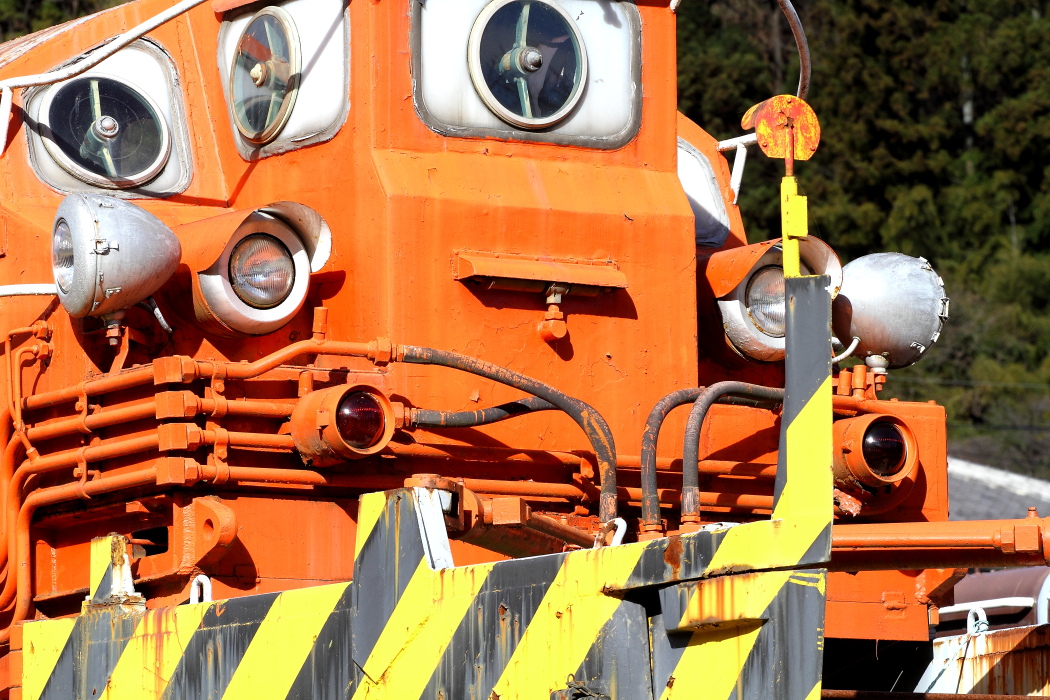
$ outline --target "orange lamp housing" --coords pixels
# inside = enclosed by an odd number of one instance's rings
[[[897,417],[878,414],[868,414],[836,421],[833,426],[835,450],[833,464],[833,471],[836,484],[841,489],[864,497],[887,494],[914,472],[918,461],[917,441],[908,426]]]
[[[175,233],[182,244],[184,253],[181,286],[192,289],[192,314],[188,319],[210,336],[232,338],[267,334],[287,324],[301,309],[308,293],[311,274],[320,270],[327,262],[331,252],[331,232],[322,217],[309,207],[293,202],[276,202],[254,210],[237,210],[176,227]],[[259,299],[255,295],[265,290],[243,289],[237,280],[275,279],[273,262],[284,262],[284,288],[269,291],[271,298]],[[245,252],[252,240],[265,240],[270,251],[277,251],[281,261],[267,260],[258,253]],[[268,273],[252,270],[252,260]],[[245,262],[244,269],[239,269],[238,260]]]
[[[371,386],[354,384],[338,386],[312,392],[300,400],[291,417],[291,437],[305,464],[316,467],[327,466],[376,454],[388,444],[393,435],[395,424],[392,404],[382,392]]]

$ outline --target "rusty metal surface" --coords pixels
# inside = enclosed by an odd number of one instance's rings
[[[447,537],[431,525],[443,519],[438,492],[420,487],[365,495],[360,502],[353,582],[144,612],[97,605],[75,619],[27,623],[15,643],[26,662],[22,694],[31,700],[87,700],[128,695],[135,698],[262,697],[332,700],[339,698],[441,699],[462,698],[579,698],[584,691],[609,698],[694,698],[699,687],[739,689],[741,698],[804,699],[819,683],[824,571],[775,571],[756,576],[713,578],[706,594],[684,592],[685,610],[717,608],[722,617],[751,621],[730,627],[668,625],[661,615],[678,615],[679,608],[661,609],[651,589],[691,576],[712,574],[721,549],[738,543],[702,532],[683,537],[470,566],[450,567]],[[638,577],[644,571],[643,591],[626,592],[625,583]],[[709,568],[681,568],[692,556]],[[723,586],[727,595],[710,594]],[[776,566],[775,558],[759,565]]]
[[[813,110],[802,98],[789,95],[779,95],[756,105],[747,111],[741,122],[744,129],[755,129],[760,149],[771,158],[786,159],[802,161],[809,160],[816,151],[820,141],[821,133],[820,124]]]
[[[934,659],[920,684],[924,689],[941,692],[952,691],[963,693],[1004,694],[1044,696],[1050,695],[1050,625],[1017,627],[941,638],[934,641]]]

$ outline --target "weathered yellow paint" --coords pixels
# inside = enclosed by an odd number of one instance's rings
[[[366,676],[353,695],[353,700],[418,698],[425,689],[433,671],[449,644],[460,622],[484,583],[494,564],[476,565],[437,572],[430,570],[424,560],[401,597],[365,665]]]
[[[94,596],[105,578],[109,574],[112,567],[113,555],[113,538],[118,536],[111,535],[92,539],[89,552],[90,581],[89,586],[90,595]],[[120,542],[123,543],[123,537]]]
[[[827,520],[817,517],[807,517],[750,523],[738,525],[729,530],[720,544],[706,570],[710,574],[789,567],[797,564],[812,544],[821,534],[827,525]]]
[[[775,571],[724,576],[700,581],[694,591],[678,624],[679,629],[697,628],[716,624],[729,625],[761,622],[763,613],[792,575],[792,571]]]
[[[346,588],[339,585],[327,585],[284,592],[274,602],[254,636],[235,672],[223,696],[223,700],[254,700],[265,697],[285,697],[310,653],[321,630]]]
[[[213,607],[214,603],[203,603],[195,605],[187,605],[148,612],[137,624],[133,636],[122,653],[99,700],[141,700],[160,697],[176,669],[186,647],[207,612]]]
[[[381,492],[363,494],[359,501],[358,518],[356,526],[355,549],[355,559],[359,557],[362,549],[386,509],[387,501],[385,494]]]
[[[808,216],[807,197],[798,194],[798,185],[795,177],[786,177],[782,179],[781,192],[783,264],[785,277],[801,277],[799,241],[808,236]]]
[[[22,700],[35,700],[39,699],[73,630],[75,623],[74,617],[49,621],[45,624],[30,624],[23,627],[23,677]]]
[[[555,690],[565,688],[568,675],[576,672],[603,626],[611,617],[620,603],[620,599],[604,594],[603,590],[621,588],[637,563],[644,546],[625,546],[578,552],[566,558],[493,690],[500,700],[546,698]]]
[[[819,518],[826,526],[833,520],[833,505],[830,497],[833,487],[831,467],[833,448],[832,423],[832,386],[830,376],[824,380],[786,430],[786,466],[788,473],[786,484],[773,513],[773,519],[794,520]]]
[[[794,584],[809,586],[817,589],[822,595],[826,595],[826,575],[821,573],[803,572],[794,572],[791,577],[790,582]]]
[[[700,631],[693,634],[673,674],[660,695],[661,700],[674,700],[678,698],[694,700],[701,688],[703,697],[718,698],[728,698],[733,690],[741,681],[741,670],[757,640],[762,624],[757,622],[751,625]]]

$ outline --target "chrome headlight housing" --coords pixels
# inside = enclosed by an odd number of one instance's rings
[[[208,309],[221,323],[234,331],[252,335],[268,333],[286,324],[301,308],[308,292],[311,260],[303,240],[285,220],[265,211],[258,210],[249,214],[234,231],[218,258],[211,266],[197,274],[199,290]]]
[[[783,256],[780,239],[715,253],[707,260],[705,273],[715,295],[727,337],[736,351],[750,359],[771,362],[784,359],[786,325]],[[834,250],[812,235],[800,241],[801,271],[803,275],[828,275],[831,279],[831,292],[834,297],[842,283],[842,269]]]
[[[181,259],[181,247],[179,241],[168,227],[150,213],[127,201],[108,196],[83,194],[66,196],[57,211],[51,241],[53,272],[60,301],[71,317],[102,316],[119,312],[145,300],[160,288],[174,273]]]
[[[938,339],[949,314],[949,302],[943,282],[927,260],[898,253],[876,253],[853,260],[843,269],[844,279],[841,293],[833,305],[833,328],[840,341],[847,346],[855,336],[861,340],[852,355],[864,360],[868,366],[878,369],[907,367],[921,359]]]

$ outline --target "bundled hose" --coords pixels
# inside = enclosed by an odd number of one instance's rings
[[[664,421],[671,411],[678,407],[693,403],[706,391],[705,387],[678,390],[669,394],[655,405],[647,419],[642,438],[640,457],[640,472],[642,496],[642,527],[644,531],[656,531],[661,529],[662,524],[657,483],[656,454],[659,435]],[[771,400],[765,400],[731,396],[716,397],[715,402],[719,403],[757,407],[768,407]]]
[[[723,397],[732,397],[746,399],[751,401],[782,402],[786,391],[781,388],[775,388],[734,381],[726,381],[714,384],[702,391],[695,401],[689,416],[685,432],[682,469],[683,477],[681,514],[682,520],[687,522],[698,520],[700,507],[699,470],[699,440],[704,420],[711,407]]]
[[[473,427],[495,423],[517,416],[543,411],[557,410],[557,406],[542,398],[534,396],[475,411],[449,412],[425,409],[414,409],[411,421],[414,426],[424,428],[460,428]]]
[[[613,435],[605,419],[589,404],[569,396],[540,381],[491,363],[457,353],[415,346],[400,346],[399,351],[404,354],[398,359],[407,363],[444,366],[486,378],[518,389],[547,401],[570,416],[580,427],[586,435],[597,458],[601,485],[599,508],[600,519],[604,523],[617,517],[617,487],[615,445]]]
[[[657,459],[656,452],[659,434],[663,423],[669,413],[677,407],[695,402],[705,389],[702,387],[679,390],[668,394],[655,405],[648,417],[642,435],[640,458],[640,472],[642,496],[641,508],[643,530],[660,529],[661,520],[658,491],[656,463]]]

